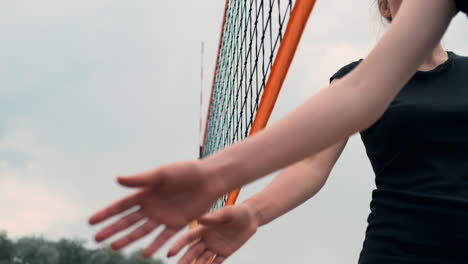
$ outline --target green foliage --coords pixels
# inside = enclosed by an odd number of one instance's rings
[[[60,254],[58,250],[53,243],[49,242],[42,238],[30,237],[26,237],[18,240],[14,245],[14,250],[13,252],[14,256],[22,260],[22,263],[35,264],[56,264]]]
[[[4,232],[0,232],[0,264],[8,264],[12,262],[13,262],[13,250],[14,246],[12,242],[8,239],[7,234]]]
[[[62,239],[56,243],[56,247],[60,253],[60,255],[57,264],[76,263],[86,263],[89,254],[89,250],[84,247],[85,242],[78,240],[70,240]]]
[[[134,252],[129,256],[129,263],[136,264],[163,264],[165,263],[161,260],[157,259],[153,259],[145,260],[141,258],[141,255],[143,250],[139,250]]]
[[[27,237],[21,238],[15,241],[9,239],[5,232],[0,232],[0,264],[164,264],[163,260],[155,259],[151,259],[145,260],[141,258],[141,250],[131,253],[128,257],[119,252],[115,252],[106,247],[95,249],[88,249],[84,246],[86,241],[76,240],[62,239],[56,242],[50,241],[40,237]]]

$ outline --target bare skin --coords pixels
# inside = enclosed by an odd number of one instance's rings
[[[347,140],[338,143],[320,152],[292,165],[285,169],[261,192],[241,204],[220,209],[215,213],[204,215],[199,222],[200,226],[187,232],[171,246],[168,256],[175,256],[185,247],[198,240],[197,247],[192,247],[179,259],[178,264],[189,264],[191,260],[196,259],[204,264],[207,260],[216,255],[213,264],[221,264],[240,248],[254,235],[256,230],[262,226],[287,213],[314,196],[324,185],[334,165],[345,147]],[[447,60],[447,54],[440,44],[433,51],[431,57],[418,70],[425,71],[433,69]],[[289,192],[284,192],[285,188]]]
[[[188,249],[178,262],[178,264],[190,264],[190,260],[197,259],[203,264],[216,254],[213,264],[221,264],[240,248],[254,235],[256,230],[262,226],[287,213],[314,196],[324,185],[334,165],[345,147],[347,140],[337,143],[317,154],[311,156],[286,168],[262,191],[246,201],[238,205],[223,208],[214,213],[208,214],[202,217],[199,222],[200,226],[187,232],[171,246],[168,256],[175,256],[185,247],[197,240],[197,247],[192,247]],[[448,59],[447,53],[439,43],[428,58],[419,68],[420,72],[433,69]]]
[[[118,249],[148,234],[160,225],[165,225],[164,229],[143,253],[145,257],[152,255],[170,238],[192,220],[201,217],[218,197],[225,193],[242,186],[279,169],[286,167],[345,139],[351,135],[368,127],[379,118],[402,87],[429,56],[441,39],[456,11],[455,3],[451,0],[414,0],[402,2],[399,12],[380,41],[365,60],[351,73],[341,80],[335,82],[312,97],[280,121],[267,129],[206,159],[180,162],[163,166],[150,171],[117,179],[122,186],[136,188],[134,193],[110,205],[92,216],[89,220],[90,224],[97,224],[119,214],[120,219],[104,228],[95,238],[100,242],[136,224],[136,219],[146,220],[146,224],[111,245]],[[137,213],[126,213],[134,207]],[[310,137],[310,131],[314,131],[314,137]],[[425,6],[422,13],[420,6]]]
[[[179,253],[182,248],[190,245],[193,241],[197,241],[197,247],[190,247],[177,264],[189,264],[190,260],[197,259],[202,263],[206,263],[206,256],[217,256],[212,263],[221,264],[250,239],[258,228],[290,211],[315,195],[324,185],[334,165],[341,154],[347,142],[343,141],[336,144],[320,152],[290,166],[282,171],[265,189],[248,200],[238,205],[223,208],[214,213],[208,214],[202,217],[198,227],[189,231],[180,238],[171,246],[168,256],[173,256]],[[432,70],[449,59],[440,42],[417,70],[424,71]],[[381,16],[394,18],[402,1],[387,1],[383,0],[378,2]],[[284,192],[285,188],[289,192]]]
[[[214,264],[221,263],[246,243],[255,233],[257,229],[298,206],[316,194],[324,185],[335,163],[345,146],[346,141],[340,142],[285,169],[261,192],[241,204],[220,209],[214,213],[203,216],[199,221],[200,226],[196,227],[185,234],[174,243],[169,251],[169,257],[178,254],[180,250],[194,241],[198,241],[198,248],[191,247],[177,263],[182,264],[188,264],[193,259],[203,260],[203,255],[199,252],[216,252],[216,258]]]

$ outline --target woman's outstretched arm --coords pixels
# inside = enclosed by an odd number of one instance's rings
[[[340,81],[332,83],[330,88],[322,90],[276,124],[253,136],[204,160],[205,165],[215,171],[211,180],[218,181],[225,187],[223,191],[228,191],[244,185],[301,159],[370,126],[379,118],[403,86],[414,74],[442,37],[456,11],[454,0],[412,0],[403,2],[399,12],[378,44],[360,65]]]
[[[199,226],[190,230],[177,240],[170,248],[168,256],[173,256],[179,253],[184,247],[192,245],[184,254],[177,264],[189,264],[194,259],[198,259],[198,263],[205,263],[216,254],[216,259],[212,264],[223,262],[244,245],[255,233],[258,228],[287,213],[315,195],[324,185],[334,165],[341,154],[347,141],[339,142],[324,150],[286,168],[263,190],[246,201],[238,205],[224,207],[214,213],[210,213],[199,219]]]
[[[320,152],[290,166],[283,171],[262,191],[245,201],[244,204],[252,208],[255,213],[259,226],[265,225],[300,205],[318,193],[324,185],[330,174],[334,165],[341,154],[346,144],[347,140],[343,140],[327,148]]]
[[[96,240],[101,241],[146,219],[146,223],[113,244],[116,250],[148,234],[163,224],[165,228],[145,251],[145,255],[152,255],[163,244],[189,222],[205,213],[214,201],[223,194],[300,160],[368,127],[379,118],[399,91],[415,72],[442,37],[456,11],[455,2],[451,0],[412,0],[403,2],[397,15],[382,38],[366,59],[351,73],[341,80],[332,84],[330,88],[322,90],[279,122],[259,133],[214,155],[200,161],[186,161],[163,166],[153,170],[128,177],[119,177],[119,183],[125,186],[139,188],[136,192],[98,212],[91,217],[90,224],[96,224],[134,208],[139,209],[124,216],[98,233]]]

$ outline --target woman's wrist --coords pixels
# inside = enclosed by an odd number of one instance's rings
[[[218,194],[222,195],[230,192],[237,188],[241,188],[244,184],[242,177],[246,175],[246,171],[242,169],[243,164],[243,160],[236,159],[235,153],[228,153],[231,149],[227,149],[212,155],[201,160],[202,166],[206,172],[205,174],[206,176],[205,180],[215,189]]]
[[[230,171],[232,167],[229,162],[221,159],[210,157],[200,160],[201,168],[204,172],[202,173],[203,177],[203,180],[212,191],[219,197],[224,194],[228,193],[231,191],[228,187],[232,185],[227,175],[233,173]]]
[[[258,228],[266,224],[265,218],[263,212],[259,203],[257,202],[256,202],[255,198],[250,198],[252,199],[247,200],[241,204],[249,211],[249,212],[256,223]]]

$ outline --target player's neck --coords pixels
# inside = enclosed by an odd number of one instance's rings
[[[439,43],[436,47],[426,59],[423,63],[419,68],[420,71],[429,71],[433,69],[442,64],[448,60],[448,54],[443,48],[441,44]]]

